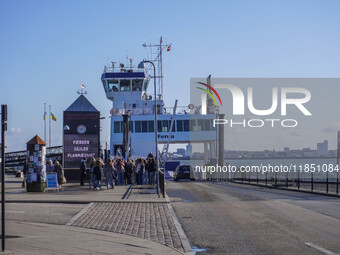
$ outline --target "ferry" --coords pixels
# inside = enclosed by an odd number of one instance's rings
[[[110,112],[111,123],[110,136],[110,152],[111,156],[119,155],[125,158],[132,157],[134,158],[139,157],[146,158],[150,152],[154,155],[158,154],[167,157],[168,148],[170,144],[186,144],[189,151],[192,143],[203,143],[206,161],[210,155],[216,155],[216,142],[218,130],[213,125],[213,120],[216,119],[216,112],[204,111],[208,114],[201,114],[202,106],[196,106],[192,105],[177,107],[177,100],[173,107],[165,107],[162,93],[157,94],[157,100],[154,94],[148,94],[148,87],[155,84],[149,81],[158,77],[152,77],[145,65],[141,69],[139,65],[135,66],[130,58],[130,65],[126,66],[120,62],[116,67],[114,62],[109,66],[106,65],[102,74],[101,79],[106,96],[112,103],[112,108]],[[157,119],[159,151],[155,152],[155,109],[157,109]],[[162,54],[162,45],[160,42],[160,54]],[[157,101],[157,106],[155,108],[155,101]],[[152,68],[150,73],[154,74]]]

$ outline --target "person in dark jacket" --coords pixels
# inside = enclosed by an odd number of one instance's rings
[[[101,181],[103,173],[102,166],[104,165],[101,159],[102,158],[98,158],[95,163],[94,168],[94,174],[96,182],[95,186],[95,190],[100,190],[101,188]]]
[[[84,186],[84,181],[86,177],[86,158],[84,158],[81,160],[80,169],[80,185],[83,186]]]
[[[63,169],[62,167],[58,161],[56,161],[55,164],[54,168],[54,172],[57,173],[57,176],[59,188],[61,188],[63,178],[64,174],[63,173]]]
[[[125,168],[125,172],[124,177],[125,181],[125,185],[130,184],[131,184],[132,167],[132,163],[131,160],[128,160]]]
[[[148,169],[150,173],[150,175],[149,184],[151,185],[155,184],[155,177],[156,167],[156,163],[154,158],[149,158],[148,163]]]
[[[93,158],[91,160],[90,166],[90,170],[89,175],[90,173],[89,182],[89,189],[91,189],[92,185],[94,189],[95,187],[95,182],[94,167],[96,160],[97,159]]]

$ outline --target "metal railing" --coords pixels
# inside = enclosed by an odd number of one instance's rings
[[[164,199],[165,195],[165,179],[164,168],[160,168],[159,171],[159,186],[161,193]]]
[[[26,161],[27,151],[25,150],[26,151],[21,151],[11,152],[5,153],[5,158],[6,166],[9,167],[14,167],[23,166]],[[52,159],[56,159],[61,161],[62,157],[62,146],[53,146],[55,147],[50,147],[46,148],[46,156],[47,160]]]
[[[176,109],[176,114],[190,114],[190,108],[189,110],[188,106],[177,106]],[[163,114],[173,114],[174,107],[163,107]]]
[[[308,172],[308,173],[299,171],[295,172],[279,172],[275,173],[271,172],[263,173],[259,172],[253,173],[241,172],[239,169],[234,172],[196,172],[197,179],[218,182],[231,182],[266,186],[295,190],[299,190],[339,195],[340,189],[339,176],[339,172],[330,172],[330,171],[319,173]]]

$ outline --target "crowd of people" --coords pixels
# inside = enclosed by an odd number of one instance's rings
[[[135,160],[131,159],[125,160],[117,157],[113,160],[109,159],[104,165],[104,163],[101,158],[92,158],[89,167],[90,176],[89,177],[89,188],[96,190],[101,190],[102,179],[103,181],[105,179],[107,189],[114,189],[114,185],[127,185],[131,184],[138,185],[151,185],[155,184],[156,161],[154,157],[151,152],[146,159],[139,158]],[[80,166],[80,185],[84,186],[85,184],[87,165],[87,158],[82,158]]]

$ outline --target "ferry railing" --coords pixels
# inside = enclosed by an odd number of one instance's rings
[[[309,173],[297,171],[295,172],[264,172],[266,173],[258,172],[243,172],[238,169],[234,172],[222,171],[209,171],[209,168],[206,168],[206,171],[196,171],[196,178],[203,181],[224,182],[231,182],[249,184],[263,186],[269,186],[273,188],[278,188],[285,189],[306,191],[313,192],[339,195],[340,189],[339,177],[340,173],[336,171],[328,171],[317,173],[309,172]]]
[[[131,112],[132,115],[149,115],[154,114],[154,109],[152,108],[140,108],[136,109],[132,109]],[[176,114],[190,114],[190,111],[188,107],[186,106],[181,106],[176,108]],[[158,114],[173,114],[173,108],[175,107],[164,107],[158,109]],[[122,108],[115,108],[110,111],[112,116],[121,116],[126,111]]]
[[[103,73],[104,72],[105,73],[115,72],[113,73],[121,73],[138,72],[144,72],[144,70],[143,68],[139,68],[133,67],[132,68],[128,66],[120,67],[119,66],[115,67],[110,66],[106,66],[105,65]]]
[[[189,110],[188,106],[177,106],[176,109],[176,114],[190,114],[190,108]],[[163,107],[163,114],[173,114],[173,111],[174,107]]]

